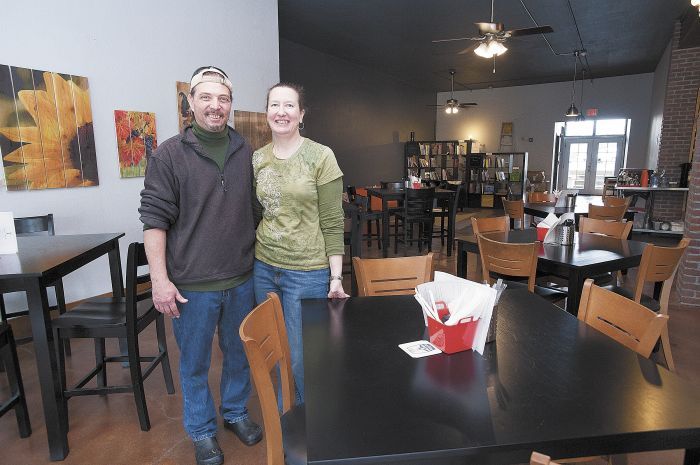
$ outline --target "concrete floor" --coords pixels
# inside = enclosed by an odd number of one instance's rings
[[[90,396],[71,399],[69,403],[70,430],[69,435],[70,453],[63,463],[67,465],[185,465],[194,463],[192,444],[182,429],[181,394],[178,377],[178,351],[168,322],[168,344],[176,390],[174,396],[166,393],[161,370],[157,370],[146,380],[145,388],[152,427],[148,433],[140,430],[132,396],[128,394],[115,394],[103,397]],[[7,465],[33,465],[49,463],[47,441],[32,342],[18,346],[18,350],[33,430],[31,438],[19,439],[13,412],[0,418],[0,463]],[[670,335],[678,375],[700,386],[700,338],[696,337],[700,329],[700,309],[673,304],[671,308]],[[243,446],[233,434],[220,427],[219,441],[224,451],[227,464],[266,465],[265,441],[251,447]],[[92,341],[73,341],[73,356],[67,358],[68,380],[79,378],[94,357]],[[669,451],[661,453],[641,454],[615,458],[615,462],[635,465],[650,464],[682,464],[683,451]],[[436,254],[436,269],[453,273],[456,268],[455,256],[447,257],[445,249],[436,238],[433,250]],[[218,383],[221,366],[220,352],[214,350],[210,380],[214,395],[218,397]],[[117,364],[108,371],[112,382],[128,382],[128,372]],[[142,353],[155,347],[155,332],[150,329],[143,334]],[[254,392],[249,404],[251,417],[259,423],[260,413],[257,397]],[[467,215],[462,215],[457,227],[464,233],[469,233]],[[0,375],[0,399],[8,395],[6,379]],[[26,322],[14,321],[16,333],[26,332]],[[379,256],[376,245],[370,249],[365,244],[365,256]],[[469,278],[476,279],[475,261],[470,258]],[[627,278],[628,283],[634,282],[634,271]],[[116,343],[107,347],[117,353]],[[643,236],[640,240],[654,240],[649,236]],[[345,288],[349,291],[350,285],[346,281]]]

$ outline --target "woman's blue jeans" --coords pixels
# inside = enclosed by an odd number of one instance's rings
[[[304,403],[304,376],[302,330],[301,299],[312,298],[324,298],[328,296],[329,282],[329,268],[307,271],[292,270],[276,267],[255,259],[254,272],[254,278],[255,296],[258,303],[263,302],[267,297],[268,291],[278,294],[282,304],[289,343],[292,369],[296,390],[296,404]]]
[[[221,407],[219,411],[226,421],[235,423],[248,417],[247,404],[251,388],[248,362],[239,335],[239,327],[243,319],[254,307],[253,280],[250,279],[244,283],[228,290],[200,292],[180,290],[181,294],[189,301],[184,304],[178,303],[180,317],[173,319],[173,329],[180,352],[179,370],[183,400],[183,422],[186,431],[193,441],[215,436],[217,431],[217,416],[211,391],[208,382],[208,376],[211,360],[213,338],[217,328],[219,347],[223,354],[223,363],[220,384]]]

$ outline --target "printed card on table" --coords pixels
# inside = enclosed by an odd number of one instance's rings
[[[0,254],[12,254],[17,253],[18,249],[17,240],[15,231],[13,214],[10,212],[0,212]]]
[[[403,350],[409,355],[414,358],[419,358],[427,356],[441,353],[441,350],[436,347],[428,341],[422,340],[407,343],[399,344],[399,347]]]

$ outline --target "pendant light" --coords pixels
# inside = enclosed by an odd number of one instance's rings
[[[574,64],[574,73],[572,82],[571,99],[571,104],[565,115],[566,117],[570,118],[574,118],[580,115],[579,109],[575,105],[574,101],[575,97],[575,86],[577,70],[577,64],[579,53],[578,51],[575,51],[574,54],[575,59]]]
[[[581,110],[580,114],[576,117],[576,121],[585,121],[583,100],[584,85],[585,77],[585,69],[586,68],[582,69],[581,89],[580,96],[580,102],[579,106]]]

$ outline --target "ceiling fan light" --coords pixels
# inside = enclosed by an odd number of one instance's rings
[[[446,114],[451,114],[452,112],[452,108],[449,106],[448,105],[445,109]]]
[[[459,108],[455,106],[454,108],[453,106],[452,112],[453,114],[457,114],[459,110]]]
[[[572,118],[580,116],[580,113],[578,109],[573,102],[572,103],[571,105],[564,116]]]
[[[508,50],[503,44],[496,40],[491,40],[488,45],[488,49],[491,57],[495,56],[493,55],[499,56],[506,52]]]
[[[490,58],[494,55],[489,54],[489,49],[486,43],[482,42],[474,51],[475,54],[481,57],[486,58]]]

